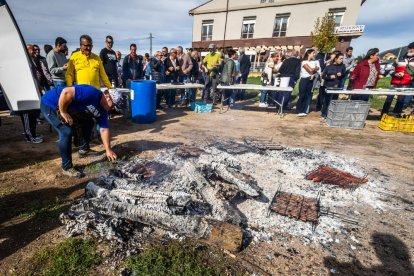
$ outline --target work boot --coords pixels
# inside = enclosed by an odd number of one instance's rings
[[[101,154],[101,153],[90,149],[86,150],[79,149],[78,154],[79,154],[79,158],[93,157],[100,156]]]
[[[67,170],[63,170],[62,168],[62,174],[67,176],[72,177],[81,178],[85,176],[86,175],[82,172],[72,167],[73,168],[71,168]]]

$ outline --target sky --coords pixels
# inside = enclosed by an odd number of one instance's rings
[[[138,0],[94,0],[84,1],[74,0],[70,1],[54,0],[7,0],[21,30],[26,43],[47,44],[53,45],[55,37],[62,36],[67,40],[70,52],[79,46],[79,36],[85,33],[91,35],[94,41],[94,52],[98,53],[103,48],[106,35],[111,34],[114,38],[114,49],[119,50],[123,53],[129,53],[129,43],[137,43],[139,53],[149,52],[150,43],[148,38],[151,32],[154,37],[153,42],[153,51],[160,50],[163,46],[174,47],[178,45],[185,47],[190,47],[192,38],[192,17],[187,14],[189,10],[207,1],[205,0],[160,0],[156,1]],[[414,41],[414,21],[412,17],[414,10],[413,0],[368,0],[361,8],[356,24],[366,25],[364,35],[352,42],[356,56],[365,53],[369,48],[378,47],[381,51],[405,45]]]

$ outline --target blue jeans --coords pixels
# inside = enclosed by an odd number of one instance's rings
[[[59,150],[62,160],[62,169],[67,170],[73,167],[72,160],[72,136],[73,132],[71,127],[61,122],[55,110],[41,103],[40,108],[45,118],[58,133],[59,138],[58,145]],[[83,133],[82,142],[82,146],[79,146],[81,150],[90,150],[89,143],[91,134],[93,126],[88,126],[82,129],[82,135]]]
[[[62,166],[61,164],[63,170],[67,170],[73,167],[72,160],[72,150],[71,146],[72,140],[72,128],[67,125],[62,123],[59,118],[57,114],[56,110],[53,109],[41,103],[40,109],[44,115],[45,119],[49,122],[58,133],[59,138],[58,145],[59,150],[62,160]]]
[[[66,81],[60,80],[53,80],[53,86],[56,88],[62,86],[66,86]]]
[[[291,97],[292,92],[284,91],[280,91],[276,93],[278,94],[277,95],[275,99],[277,102],[281,103],[283,99],[283,108],[285,111],[288,107],[289,102]],[[293,76],[291,76],[289,82],[289,87],[295,88],[296,82]]]
[[[181,90],[181,102],[182,104],[186,104],[187,99],[190,102],[195,102],[195,89],[191,88],[189,89]],[[191,76],[187,75],[183,75],[181,76],[180,77],[180,82],[187,83],[191,83]]]
[[[259,102],[261,103],[265,103],[266,101],[266,97],[268,93],[268,92],[267,90],[263,90],[262,89],[260,98]]]

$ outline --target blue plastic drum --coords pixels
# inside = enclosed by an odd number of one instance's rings
[[[156,121],[156,82],[148,80],[140,80],[136,81],[131,81],[131,110],[132,120],[134,123],[145,124],[150,124]]]

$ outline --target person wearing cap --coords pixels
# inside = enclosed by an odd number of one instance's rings
[[[83,173],[73,167],[72,160],[72,137],[74,130],[81,130],[82,144],[79,149],[79,156],[87,156],[90,151],[89,143],[93,127],[93,119],[95,119],[97,124],[100,128],[100,133],[102,141],[106,151],[107,158],[111,161],[117,160],[117,156],[110,146],[110,134],[108,126],[108,111],[114,107],[114,103],[107,89],[103,92],[90,85],[74,85],[76,86],[66,87],[61,86],[47,91],[41,99],[41,110],[47,120],[57,132],[59,137],[58,146],[62,161],[62,170],[64,175],[75,177],[83,177]]]
[[[205,56],[203,60],[203,64],[207,70],[206,75],[205,86],[204,101],[210,100],[210,92],[214,105],[216,98],[216,88],[218,84],[219,76],[219,69],[221,65],[222,61],[221,54],[216,51],[216,44],[210,44],[208,48],[210,52]]]

